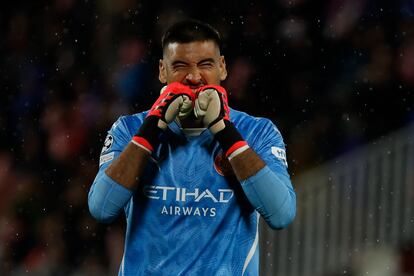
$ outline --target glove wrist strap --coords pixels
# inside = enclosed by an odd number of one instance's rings
[[[162,131],[158,126],[159,117],[155,116],[148,116],[144,121],[138,131],[134,136],[132,139],[132,142],[137,145],[151,153],[154,149],[159,143],[159,136]]]
[[[247,143],[242,137],[234,125],[234,124],[227,120],[224,120],[225,128],[217,133],[215,134],[215,138],[219,143],[223,149],[227,158],[231,159],[245,150],[249,148]]]

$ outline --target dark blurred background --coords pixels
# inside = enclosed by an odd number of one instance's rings
[[[161,55],[160,40],[162,33],[172,22],[189,17],[205,20],[221,32],[224,42],[223,52],[230,73],[224,84],[230,94],[230,106],[257,116],[267,117],[274,121],[283,134],[288,151],[290,173],[294,176],[408,124],[414,120],[414,1],[335,0],[323,1],[300,0],[246,1],[154,1],[110,0],[96,1],[86,0],[24,1],[16,0],[3,3],[0,13],[0,268],[2,275],[112,275],[117,273],[123,245],[123,218],[108,226],[97,223],[89,214],[87,207],[87,193],[97,171],[99,154],[107,131],[118,116],[147,110],[157,97],[161,85],[158,81],[158,61]]]

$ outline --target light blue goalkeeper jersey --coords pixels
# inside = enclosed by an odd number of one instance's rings
[[[124,208],[127,224],[124,254],[118,275],[259,275],[258,226],[259,216],[246,197],[240,184],[232,172],[228,162],[222,156],[221,148],[208,129],[196,136],[185,135],[176,123],[172,123],[162,136],[160,145],[155,149],[140,181],[140,188],[133,195]],[[239,111],[231,110],[230,116],[233,123],[250,146],[267,164],[274,173],[288,177],[285,148],[280,132],[270,120],[262,118],[256,118]],[[131,140],[146,116],[146,112],[120,117],[109,130],[100,159],[100,166],[97,179]],[[90,190],[97,189],[96,180]],[[289,189],[293,189],[289,181]]]

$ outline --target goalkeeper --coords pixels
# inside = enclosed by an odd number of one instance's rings
[[[229,108],[226,89],[219,84],[227,77],[225,60],[220,51],[220,37],[217,31],[209,25],[195,20],[187,20],[175,24],[166,31],[162,39],[163,56],[159,63],[159,80],[166,85],[149,111],[119,118],[108,132],[100,158],[99,171],[90,189],[88,200],[90,212],[99,221],[111,223],[121,212],[125,213],[127,224],[124,253],[118,275],[259,275],[258,224],[260,214],[272,229],[281,229],[291,223],[296,213],[296,198],[287,169],[285,146],[280,133],[274,124],[268,119],[253,117],[245,113]]]

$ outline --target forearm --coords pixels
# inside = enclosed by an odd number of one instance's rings
[[[246,179],[254,175],[261,169],[266,165],[262,159],[250,148],[241,153],[236,156],[229,161],[238,180],[241,181]]]
[[[252,205],[261,215],[272,229],[277,229],[283,228],[290,224],[294,217],[296,212],[296,199],[295,194],[291,188],[290,178],[282,176],[278,177],[254,151],[249,147],[233,124],[229,122],[225,122],[225,127],[220,131],[215,133],[215,137],[223,148],[225,155],[229,160],[235,174],[240,182],[247,197]]]
[[[159,136],[167,127],[167,125],[173,121],[180,111],[187,112],[192,109],[192,99],[194,99],[194,94],[190,88],[180,83],[172,83],[163,88],[161,94],[148,113],[147,116],[135,135],[116,161],[111,164],[106,171],[107,175],[121,185],[129,189],[133,190],[137,188],[140,176],[143,171],[152,151],[159,143]]]
[[[149,152],[134,144],[130,142],[116,160],[106,169],[105,173],[112,179],[117,183],[121,185],[130,190],[136,190],[139,184],[139,180],[142,173],[145,167],[150,156]]]
[[[286,227],[294,218],[296,210],[296,198],[295,193],[291,189],[290,178],[283,176],[279,176],[272,172],[262,159],[250,148],[231,159],[230,163],[236,176],[240,182],[247,198],[252,205],[261,215],[272,229],[280,229]]]
[[[97,176],[90,190],[88,197],[88,203],[90,212],[97,220],[108,223],[114,220],[129,201],[131,197],[139,184],[138,180],[146,164],[149,157],[149,153],[141,148],[131,143],[129,143],[122,152],[105,171],[100,172]]]
[[[194,97],[192,90],[188,87],[179,83],[173,83],[162,89],[164,90],[149,111],[136,133],[129,142],[124,140],[123,146],[118,148],[117,152],[121,152],[117,158],[103,171],[104,167],[102,167],[95,180],[90,190],[88,200],[89,208],[92,215],[100,221],[107,222],[113,220],[128,203],[133,195],[133,192],[139,188],[140,180],[152,151],[159,145],[159,137],[168,124],[173,121],[179,112],[188,112],[192,107],[192,101]],[[130,139],[129,130],[123,139]],[[110,152],[100,158],[109,156]],[[115,153],[112,152],[112,159]]]

